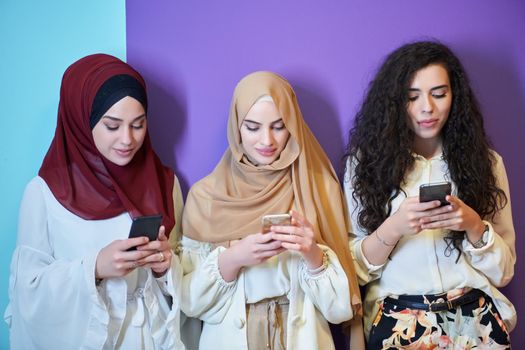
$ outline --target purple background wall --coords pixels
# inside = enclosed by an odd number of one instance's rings
[[[525,185],[524,139],[525,125],[525,3],[521,1],[476,0],[425,2],[419,0],[393,1],[341,1],[267,0],[263,2],[241,1],[183,1],[161,0],[153,2],[127,0],[127,60],[145,75],[150,95],[150,128],[155,147],[164,162],[176,169],[185,191],[196,181],[211,171],[227,146],[225,130],[231,95],[236,82],[246,74],[258,70],[271,70],[286,77],[294,86],[305,118],[330,157],[337,172],[342,172],[341,159],[353,116],[369,81],[385,55],[407,41],[435,38],[449,45],[462,60],[469,74],[485,115],[487,129],[497,151],[504,157],[510,181],[518,256],[523,255],[525,241],[520,235],[525,230]],[[515,304],[520,316],[525,309],[525,301],[521,296],[519,285],[524,283],[524,263],[520,257],[516,269],[516,277],[503,291]],[[525,327],[520,318],[517,328],[512,334],[514,344],[525,344]]]

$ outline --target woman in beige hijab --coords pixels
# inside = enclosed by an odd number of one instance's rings
[[[182,287],[182,309],[188,316],[202,319],[203,326],[199,349],[334,349],[328,322],[341,323],[360,313],[360,298],[355,273],[347,243],[348,222],[345,216],[343,197],[336,175],[327,157],[303,119],[293,89],[284,78],[269,72],[255,72],[243,78],[235,89],[229,116],[228,133],[229,147],[212,173],[195,184],[190,191],[183,216],[182,261],[185,275]],[[261,217],[268,214],[289,213],[293,216],[290,226],[273,226],[269,232],[262,234]]]

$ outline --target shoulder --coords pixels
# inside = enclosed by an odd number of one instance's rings
[[[35,177],[29,181],[25,188],[24,195],[24,197],[43,196],[48,192],[50,191],[49,187],[45,181],[44,179],[39,176]]]
[[[181,187],[180,182],[177,176],[177,175],[174,174],[173,191],[174,197],[175,195],[176,194],[181,193]]]
[[[210,197],[211,195],[214,191],[215,183],[215,177],[210,174],[205,177],[199,180],[192,185],[189,191],[188,195],[196,195],[200,197]]]
[[[496,173],[500,171],[500,169],[504,167],[503,163],[503,159],[501,155],[494,150],[490,148],[489,152],[493,168]]]
[[[503,160],[503,159],[499,153],[492,149],[489,149],[489,152],[496,162],[497,163],[504,161]]]
[[[36,176],[28,182],[25,188],[20,204],[20,216],[27,215],[33,216],[39,212],[47,212],[49,204],[51,198],[54,198],[49,187],[43,178]]]
[[[492,170],[495,177],[499,184],[499,185],[504,187],[508,186],[508,182],[507,175],[503,159],[501,155],[500,155],[495,151],[491,149],[490,151],[490,155],[492,166]]]

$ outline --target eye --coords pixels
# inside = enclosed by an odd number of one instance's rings
[[[439,93],[433,93],[432,95],[433,97],[438,99],[443,98],[447,96],[447,93],[445,92],[441,92]]]
[[[259,126],[255,125],[250,125],[247,123],[243,123],[244,127],[249,131],[254,132],[259,130]]]
[[[274,125],[272,128],[275,130],[279,131],[285,129],[284,123],[281,123]]]
[[[119,127],[119,125],[113,124],[105,124],[106,128],[110,131],[116,131]]]
[[[408,100],[412,102],[417,100],[419,96],[418,95],[410,96],[409,94]]]
[[[131,127],[136,130],[139,130],[143,128],[144,127],[144,123],[143,122],[136,124],[132,124]]]

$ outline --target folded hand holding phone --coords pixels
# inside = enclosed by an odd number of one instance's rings
[[[283,248],[300,253],[304,258],[309,268],[314,269],[321,266],[323,258],[323,253],[317,244],[313,228],[310,222],[304,217],[297,212],[292,210],[291,213],[291,225],[273,225],[272,238],[281,242]]]

